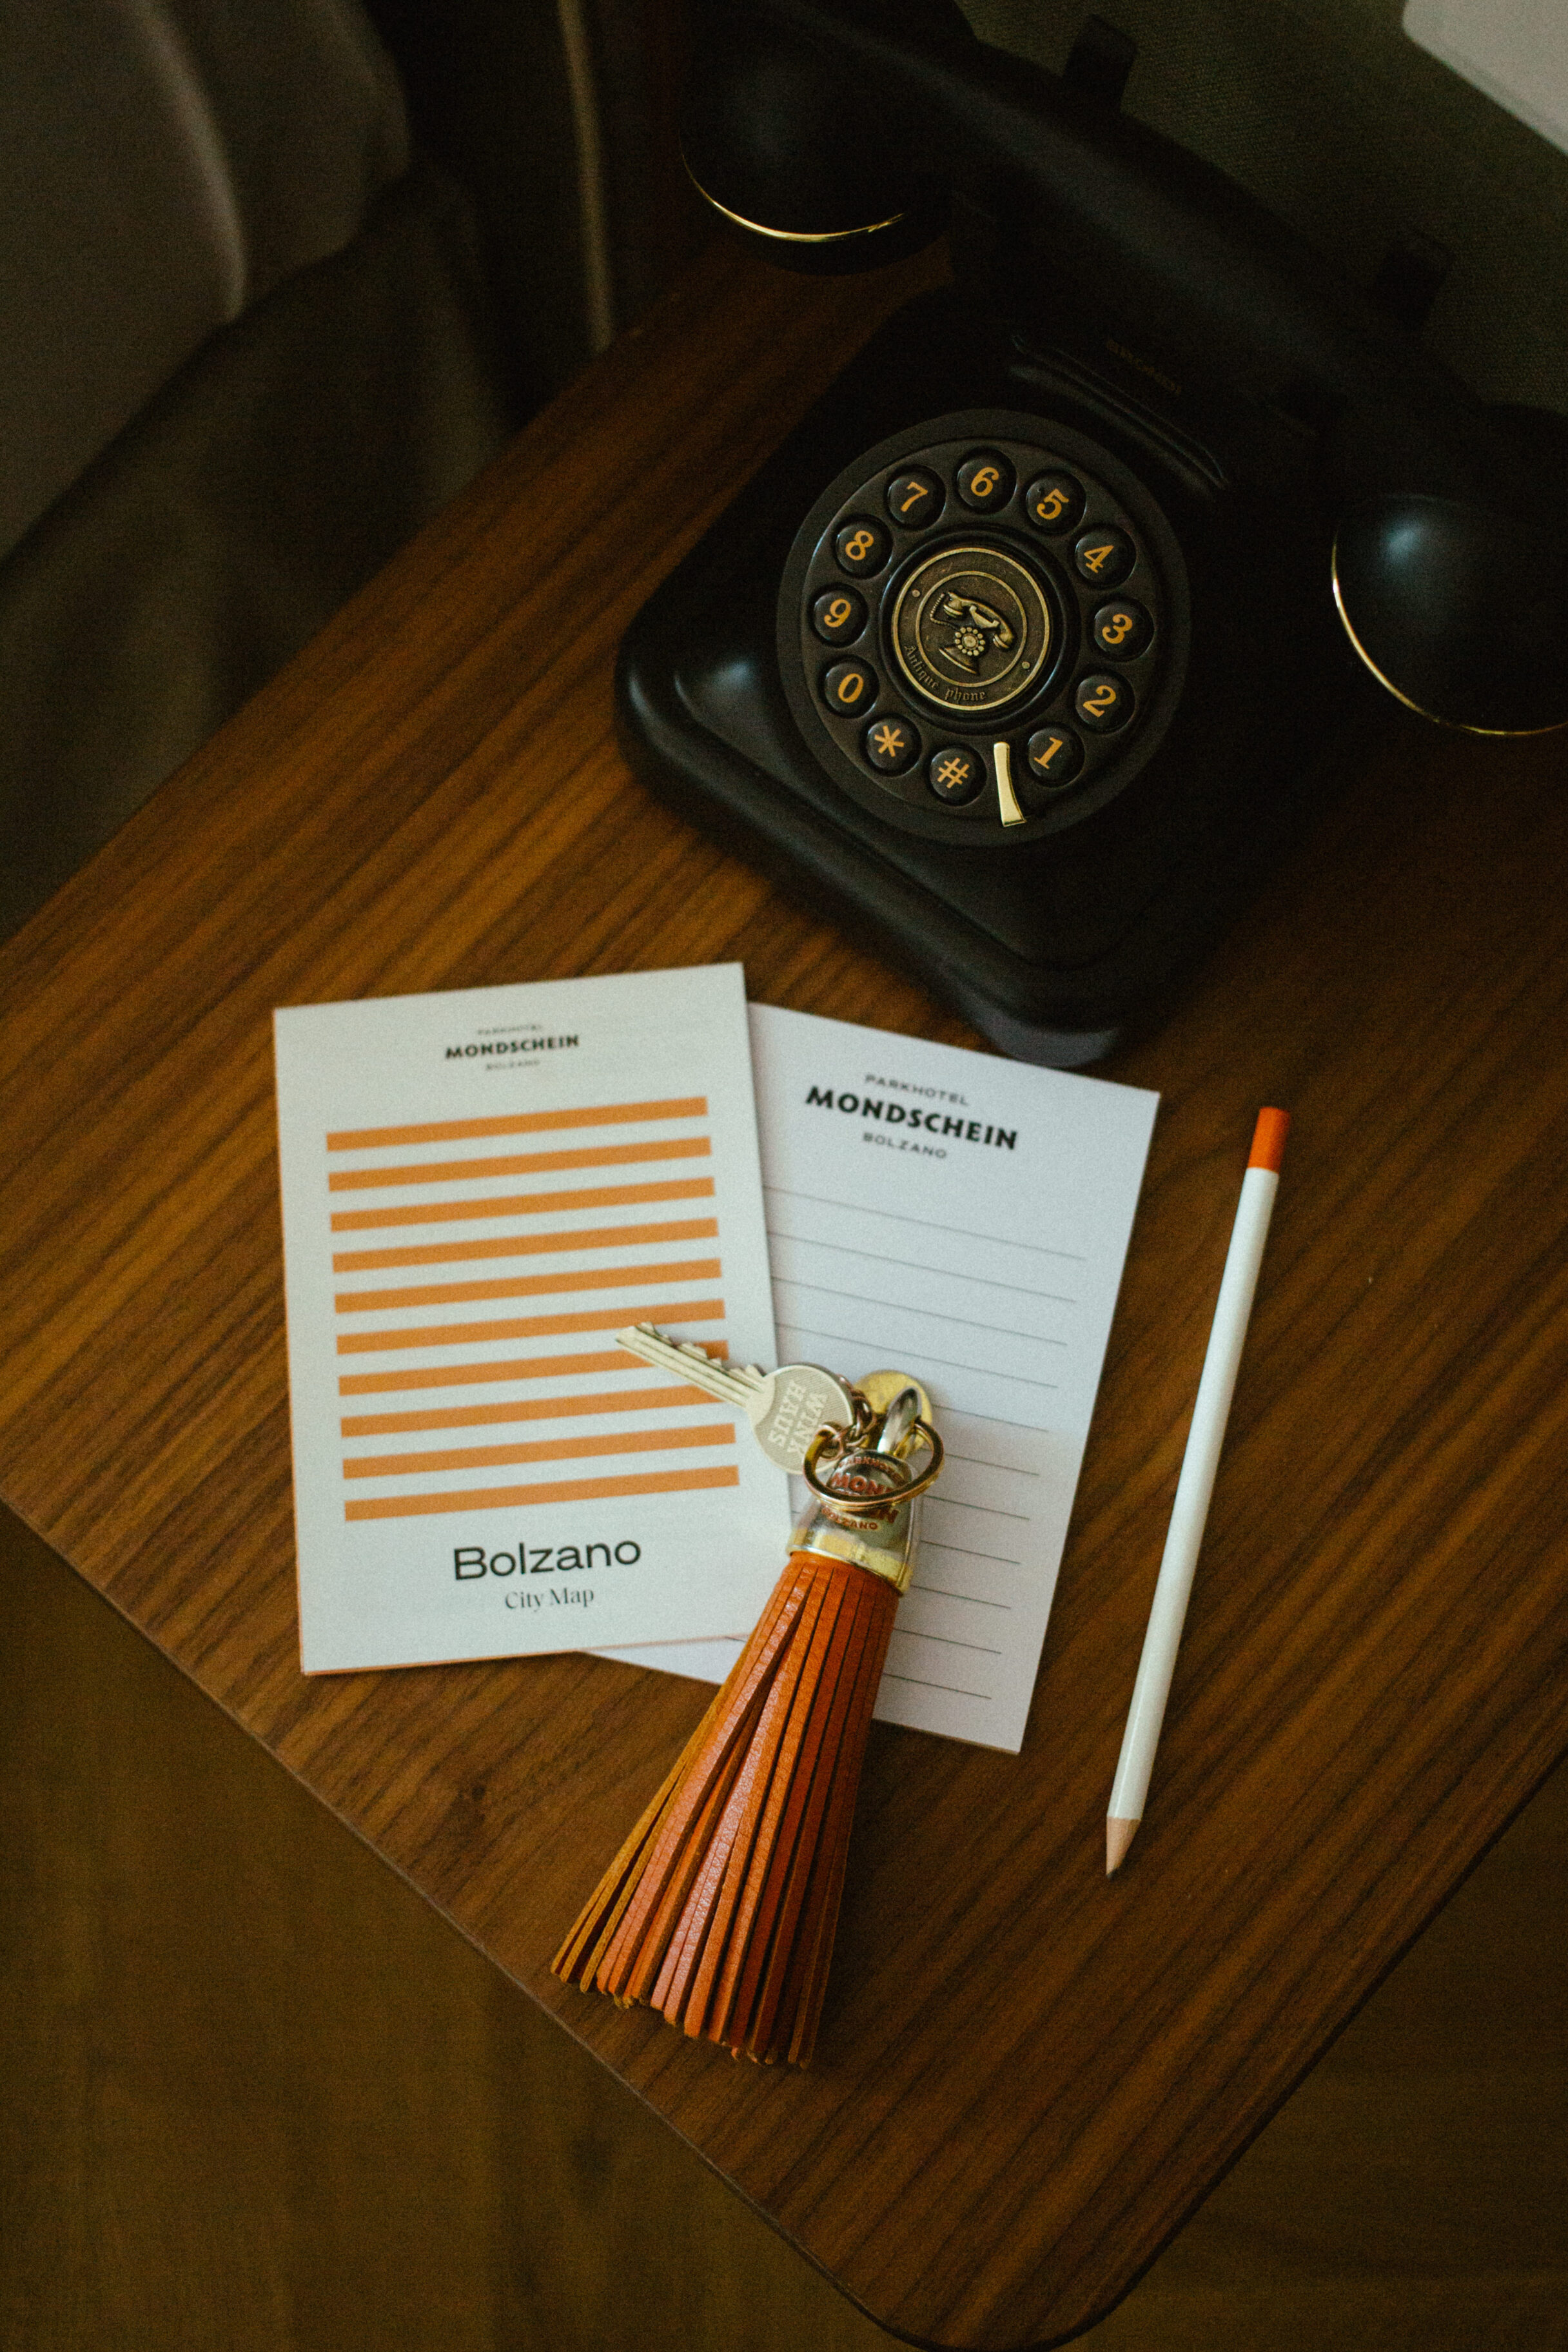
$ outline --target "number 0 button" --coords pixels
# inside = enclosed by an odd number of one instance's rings
[[[824,676],[821,688],[824,699],[830,709],[847,715],[870,710],[879,690],[876,674],[864,663],[849,660],[833,665]]]
[[[890,545],[889,534],[882,525],[865,518],[852,518],[836,534],[834,541],[835,554],[840,569],[855,577],[868,576],[879,571],[886,560]]]
[[[1146,610],[1132,601],[1112,603],[1100,607],[1095,614],[1091,635],[1101,652],[1114,658],[1130,659],[1141,654],[1150,643],[1153,627]]]
[[[1124,678],[1108,674],[1093,674],[1081,678],[1075,691],[1074,705],[1080,722],[1096,732],[1108,733],[1121,728],[1131,715],[1133,701],[1131,691]]]

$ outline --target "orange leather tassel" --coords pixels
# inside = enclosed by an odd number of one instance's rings
[[[871,1716],[900,1595],[891,1581],[847,1560],[801,1551],[794,1553],[744,1650],[668,1777],[595,1891],[552,1964],[557,1976],[628,2004],[647,2001],[671,2023],[764,2062],[808,2063],[815,2043],[836,1930],[853,1811]]]
[[[808,2063],[814,2049],[833,1948],[853,1813],[870,1722],[897,1607],[912,1569],[915,1501],[937,1475],[943,1454],[921,1389],[904,1375],[888,1371],[847,1391],[854,1423],[823,1425],[805,1447],[802,1472],[817,1502],[754,1630],[686,1748],[585,1906],[552,1964],[556,1976],[627,2004],[647,2002],[679,2028],[766,2063]]]

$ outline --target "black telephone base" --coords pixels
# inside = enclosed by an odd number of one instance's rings
[[[617,714],[626,751],[655,793],[805,901],[913,973],[1010,1055],[1057,1067],[1098,1061],[1156,1018],[1180,977],[1278,860],[1349,767],[1346,729],[1373,722],[1326,598],[1327,536],[1294,446],[1279,453],[1236,436],[1228,464],[1071,362],[1023,355],[993,317],[948,292],[921,298],[889,321],[644,608],[625,638],[617,671]],[[1080,795],[1086,814],[1005,828],[945,822],[938,802],[880,795],[872,774],[851,793],[806,742],[810,685],[780,676],[797,626],[781,611],[779,585],[827,485],[869,450],[930,418],[972,420],[979,441],[988,411],[1017,431],[1020,417],[1081,436],[1144,487],[1177,536],[1190,584],[1191,640],[1179,701],[1107,798],[1102,780]],[[864,643],[884,677],[893,667],[886,629]]]

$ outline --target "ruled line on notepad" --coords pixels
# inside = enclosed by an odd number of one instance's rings
[[[467,1158],[453,1161],[406,1164],[394,1168],[336,1171],[328,1175],[328,1190],[337,1192],[465,1181],[535,1172],[635,1164],[710,1155],[710,1139],[703,1136],[645,1140],[637,1143],[576,1148],[559,1151],[505,1155],[487,1159]]]
[[[734,1465],[670,1472],[447,1493],[350,1500],[344,1504],[344,1518],[353,1520],[446,1514],[498,1507],[521,1507],[739,1486],[741,1474]]]
[[[882,1211],[862,1204],[830,1200],[764,1182],[763,1189],[765,1195],[798,1199],[816,1206],[837,1210],[857,1217],[875,1216],[895,1224],[952,1234],[972,1243],[975,1237],[970,1230],[904,1214],[899,1212]],[[1082,1255],[1006,1238],[1002,1245],[1079,1264],[1087,1262]],[[789,1236],[789,1238],[809,1240],[814,1237]]]
[[[378,1148],[599,1126],[707,1116],[707,1097],[691,1097],[667,1100],[571,1109],[487,1116],[385,1128],[330,1132],[326,1139],[329,1150]]]
[[[988,1516],[1001,1517],[1023,1525],[1030,1524],[1030,1514],[1003,1509],[997,1507],[935,1493],[927,1497],[927,1510],[940,1506],[947,1508],[974,1511]]]
[[[791,1276],[774,1274],[774,1288],[795,1288],[909,1315],[915,1319],[1022,1340],[1031,1345],[1065,1349],[1069,1345],[1065,1339],[950,1314],[941,1309],[909,1307],[901,1301],[848,1292],[836,1286],[814,1283]]]
[[[927,1537],[921,1537],[921,1551],[940,1550],[960,1556],[973,1558],[1017,1568],[1022,1565],[1020,1560],[1007,1556],[993,1554],[947,1543]]]
[[[944,1459],[948,1462],[965,1462],[971,1465],[1012,1475],[1039,1479],[1040,1472],[1018,1465],[993,1462],[982,1457],[972,1456],[958,1453],[950,1445],[944,1449]]]
[[[459,1469],[519,1465],[526,1463],[591,1458],[644,1452],[698,1449],[737,1443],[733,1423],[658,1429],[584,1433],[574,1437],[393,1454],[348,1457],[342,1465],[345,1478],[359,1478],[431,1475]]]
[[[927,1679],[896,1672],[889,1667],[884,1667],[883,1679],[942,1692],[948,1695],[960,1696],[987,1704],[992,1703],[993,1693],[970,1690],[962,1686],[948,1685]]]
[[[493,1237],[469,1236],[465,1240],[335,1252],[331,1260],[334,1273],[368,1272],[403,1266],[453,1264],[532,1255],[563,1255],[623,1246],[645,1246],[715,1238],[719,1230],[717,1218],[707,1217],[649,1224],[631,1224]]]
[[[1060,1384],[1009,1373],[989,1364],[975,1364],[943,1359],[926,1349],[905,1350],[912,1360],[899,1368],[918,1372],[921,1363],[935,1365],[942,1369],[979,1374],[1023,1387],[1055,1391]],[[835,1345],[845,1345],[862,1350],[866,1343],[864,1334],[841,1334],[781,1321],[778,1328],[803,1339],[826,1340]],[[1002,1424],[1031,1428],[1033,1423]]]
[[[1038,1292],[1021,1285],[979,1276],[966,1269],[963,1271],[932,1266],[922,1262],[896,1258],[847,1244],[832,1243],[818,1237],[787,1234],[769,1227],[768,1239],[792,1242],[803,1249],[826,1251],[914,1273],[927,1278],[936,1276],[973,1286],[999,1288],[1011,1296],[1033,1297],[1071,1307],[1079,1303],[1072,1295]],[[795,1279],[775,1271],[774,1281]]]
[[[575,1211],[713,1197],[716,1186],[711,1177],[658,1180],[616,1186],[495,1196],[441,1202],[426,1202],[334,1213],[330,1220],[332,1232],[359,1231],[443,1223],[482,1222],[517,1215],[567,1213]]]
[[[641,1304],[637,1308],[620,1307],[581,1314],[511,1318],[494,1322],[403,1328],[396,1330],[338,1335],[336,1349],[341,1354],[479,1344],[500,1339],[564,1336],[574,1333],[616,1329],[626,1324],[648,1321],[686,1323],[723,1319],[725,1309],[721,1299]]]
[[[898,1624],[893,1629],[894,1635],[899,1638],[931,1642],[944,1646],[953,1646],[980,1654],[1000,1656],[1005,1654],[996,1646],[964,1642],[955,1637],[936,1634],[926,1630],[904,1624]]]
[[[335,1295],[335,1309],[339,1314],[411,1309],[424,1307],[642,1286],[649,1283],[709,1281],[721,1278],[721,1261],[715,1257],[670,1263],[565,1270],[552,1274],[500,1276],[472,1280],[343,1292]]]
[[[921,1591],[952,1599],[959,1602],[997,1610],[1010,1614],[1012,1611],[1011,1603],[953,1591],[945,1588],[939,1588],[916,1580],[910,1585],[910,1591]]]
[[[643,1412],[700,1405],[711,1407],[712,1399],[697,1387],[680,1386],[510,1401],[506,1402],[442,1408],[427,1408],[347,1416],[340,1423],[343,1439],[498,1425],[535,1420]]]

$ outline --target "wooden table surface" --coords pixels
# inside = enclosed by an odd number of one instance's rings
[[[661,810],[631,778],[610,731],[613,649],[646,594],[919,272],[812,284],[721,253],[603,360],[154,801],[4,954],[4,1499],[886,2326],[921,2342],[992,2347],[1058,2342],[1101,2315],[1152,2258],[1568,1745],[1564,1145],[1568,1138],[1568,748],[1562,738],[1502,748],[1414,730],[1394,739],[1206,965],[1163,1030],[1109,1070],[1164,1097],[1026,1743],[1017,1759],[879,1726],[874,1732],[822,2045],[809,2074],[758,2070],[549,1979],[556,1938],[707,1699],[701,1685],[578,1656],[312,1679],[299,1675],[268,1014],[277,1004],[742,958],[753,997],[973,1045],[964,1026]],[[1103,1876],[1102,1817],[1252,1117],[1261,1101],[1289,1105],[1297,1120],[1147,1821],[1123,1874]]]

